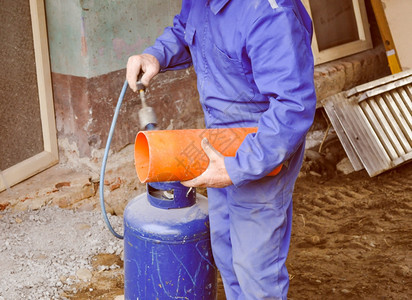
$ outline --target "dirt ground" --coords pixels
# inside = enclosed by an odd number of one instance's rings
[[[412,163],[372,178],[364,170],[347,175],[336,172],[335,165],[345,156],[338,142],[339,146],[333,150],[334,146],[325,147],[326,151],[321,155],[307,154],[302,170],[302,175],[297,180],[294,195],[294,215],[291,246],[287,263],[290,279],[289,299],[412,299],[412,177]],[[120,255],[101,253],[90,258],[91,264],[91,279],[87,281],[77,281],[75,291],[69,290],[62,292],[61,299],[122,299],[123,289],[123,263]],[[219,280],[218,289],[219,293],[218,300],[225,300],[222,284]],[[101,267],[113,265],[120,266],[114,269]],[[61,192],[55,192],[53,198]],[[100,209],[95,204],[93,209]],[[50,200],[49,205],[55,202]]]
[[[291,299],[412,299],[412,165],[410,164],[374,178],[370,178],[365,171],[356,172],[346,176],[338,175],[330,179],[307,176],[297,180],[294,198],[294,216],[291,246],[287,264],[291,279],[289,297]]]

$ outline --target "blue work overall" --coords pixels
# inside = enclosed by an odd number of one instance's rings
[[[162,71],[185,68],[193,64],[197,77],[198,90],[207,128],[232,127],[258,127],[257,133],[248,135],[238,150],[235,157],[225,157],[225,166],[234,185],[222,189],[208,188],[212,247],[215,261],[221,273],[227,299],[286,299],[289,285],[288,273],[285,264],[290,242],[292,215],[292,191],[303,160],[305,136],[313,121],[316,104],[316,99],[313,78],[313,59],[310,46],[312,34],[311,20],[299,0],[183,0],[181,13],[174,18],[173,26],[166,29],[153,46],[146,49],[145,53],[154,55],[159,61]],[[264,176],[283,163],[282,171],[275,177]]]

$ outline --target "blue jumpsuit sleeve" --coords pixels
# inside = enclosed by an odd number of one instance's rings
[[[173,26],[165,28],[163,34],[157,38],[153,46],[147,48],[142,52],[145,53],[150,54],[156,57],[160,64],[161,72],[169,70],[183,69],[192,65],[192,58],[187,44],[184,39],[186,25],[191,5],[191,0],[182,0],[182,8],[180,13],[174,17]]]
[[[254,21],[246,37],[246,50],[252,66],[253,77],[260,93],[269,100],[269,108],[260,116],[257,133],[248,135],[239,148],[235,157],[225,157],[225,166],[234,185],[239,186],[254,180],[258,180],[268,174],[276,167],[289,159],[297,149],[304,141],[307,132],[312,124],[316,107],[316,97],[313,79],[314,66],[310,44],[312,29],[305,28],[293,10],[288,8],[278,8]]]

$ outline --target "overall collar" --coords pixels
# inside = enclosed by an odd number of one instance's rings
[[[219,13],[219,11],[231,0],[210,0],[210,8],[215,15]]]

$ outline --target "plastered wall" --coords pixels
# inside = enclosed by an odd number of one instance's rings
[[[162,33],[164,27],[171,25],[173,16],[180,11],[181,0],[46,0],[46,5],[52,72],[90,78],[123,69],[130,55],[139,53],[154,42],[155,38]]]
[[[125,67],[129,56],[140,53],[162,33],[165,27],[171,25],[174,17],[180,10],[181,0],[46,0],[46,6],[56,118],[61,159],[67,154],[94,159],[94,151],[104,148],[115,106],[125,78]],[[161,128],[173,129],[186,127],[191,128],[202,126],[202,114],[196,89],[196,78],[192,69],[161,74],[155,79],[147,92],[147,100],[156,110]],[[128,90],[118,121],[112,147],[115,151],[134,141],[135,136],[139,129],[138,111],[141,106],[139,97]]]

